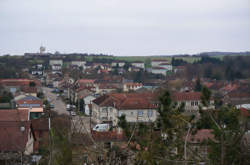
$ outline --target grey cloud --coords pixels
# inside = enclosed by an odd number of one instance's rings
[[[228,51],[242,51],[249,50],[250,42],[250,5],[249,0],[212,0],[208,1],[194,0],[97,0],[0,0],[0,54],[9,53],[23,53],[29,51],[36,51],[42,42],[51,52],[58,50],[62,52],[87,52],[91,53],[100,52],[118,55],[140,55],[163,54],[188,53],[196,53],[202,51],[211,51],[215,50]]]

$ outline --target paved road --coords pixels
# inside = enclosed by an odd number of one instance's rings
[[[51,92],[53,89],[45,87],[43,87],[43,91],[45,95],[47,98],[48,99],[50,100],[53,105],[54,103],[55,108],[53,110],[57,112],[59,114],[65,114],[69,115],[69,113],[70,112],[66,111],[66,106],[64,102],[59,98],[57,98],[56,94],[55,94]]]
[[[71,127],[72,132],[81,133],[89,133],[90,131],[90,126],[92,129],[95,125],[93,122],[93,120],[91,126],[90,125],[90,118],[85,116],[71,116]],[[56,94],[55,94],[51,92],[53,89],[45,87],[43,87],[43,91],[46,97],[50,100],[53,105],[54,103],[55,108],[53,110],[57,112],[59,114],[65,114],[69,115],[69,113],[66,109],[66,106],[64,102],[59,98],[57,98]]]

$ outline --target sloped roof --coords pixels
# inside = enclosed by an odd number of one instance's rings
[[[30,123],[28,120],[28,110],[20,110],[22,111],[16,110],[0,110],[0,151],[24,151],[28,140],[28,135],[30,127]],[[24,131],[21,131],[21,127],[25,127]]]
[[[12,109],[9,109],[5,110],[0,110],[0,122],[6,121],[10,122],[17,121],[28,121],[28,112],[30,111],[26,110],[18,110]]]
[[[29,121],[23,122],[18,121],[16,122],[0,122],[0,144],[0,151],[23,151],[25,150],[28,139],[28,136],[30,127],[30,123]],[[25,127],[24,131],[21,131],[21,127]]]
[[[195,133],[197,134],[191,135],[193,134],[189,134],[188,138],[188,142],[191,143],[200,143],[205,140],[212,139],[210,140],[214,140],[214,134],[213,134],[211,129],[203,129],[199,130]]]
[[[49,125],[48,118],[38,118],[40,119],[35,119],[31,120],[33,130],[35,131],[38,130],[49,130]]]
[[[152,70],[166,70],[166,68],[162,67],[152,67]]]
[[[81,79],[76,82],[78,83],[94,83],[95,80],[93,79]]]
[[[150,92],[146,92],[144,93],[114,93],[106,95],[104,95],[98,98],[93,101],[94,103],[100,106],[109,107],[109,106],[114,107],[121,110],[136,109],[153,109],[157,108],[155,104],[154,103],[154,94]]]
[[[170,63],[166,62],[162,63],[158,65],[170,65]]]
[[[25,79],[0,79],[0,83],[1,85],[12,86],[29,86],[30,82],[35,82],[36,86],[41,86],[41,82],[37,81],[39,80]]]
[[[43,104],[42,100],[20,100],[16,101],[16,102],[19,108],[20,107],[28,107],[26,108],[33,107],[42,107],[43,105]]]
[[[196,100],[200,100],[201,97],[201,93],[199,92],[177,92],[172,94],[172,99],[176,101],[181,101]]]
[[[250,98],[250,93],[248,92],[231,92],[227,95],[231,98]]]
[[[129,89],[129,87],[133,87],[131,88],[136,87],[143,86],[142,83],[136,83],[130,82],[132,83],[124,83],[124,85],[126,85]]]
[[[116,89],[119,87],[115,84],[109,83],[100,83],[99,86],[100,89]]]
[[[249,110],[245,108],[240,108],[241,113],[243,116],[250,117],[250,110]]]
[[[22,91],[26,93],[37,93],[37,89],[38,88],[34,87],[25,86],[21,88],[21,92]]]

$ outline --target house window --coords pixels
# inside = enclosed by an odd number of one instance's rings
[[[143,116],[143,111],[139,110],[137,115],[140,117]]]
[[[107,113],[107,108],[103,108],[102,111],[102,113]]]
[[[191,105],[192,106],[194,106],[194,102],[192,100]]]
[[[198,106],[198,101],[196,101],[195,104],[195,106]]]
[[[148,110],[148,117],[152,117],[153,115],[153,111],[152,110]]]
[[[109,109],[110,111],[111,114],[113,111],[113,109],[112,108]]]
[[[122,112],[119,111],[118,114],[119,117],[122,116]]]

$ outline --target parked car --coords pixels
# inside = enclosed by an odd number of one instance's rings
[[[67,104],[66,106],[66,110],[69,111],[71,111],[71,107],[70,104]]]
[[[50,108],[54,108],[55,107],[54,104],[50,104]]]
[[[93,131],[102,132],[110,131],[109,130],[109,124],[97,124],[93,129]]]
[[[70,113],[71,116],[76,116],[76,112],[72,111]]]

